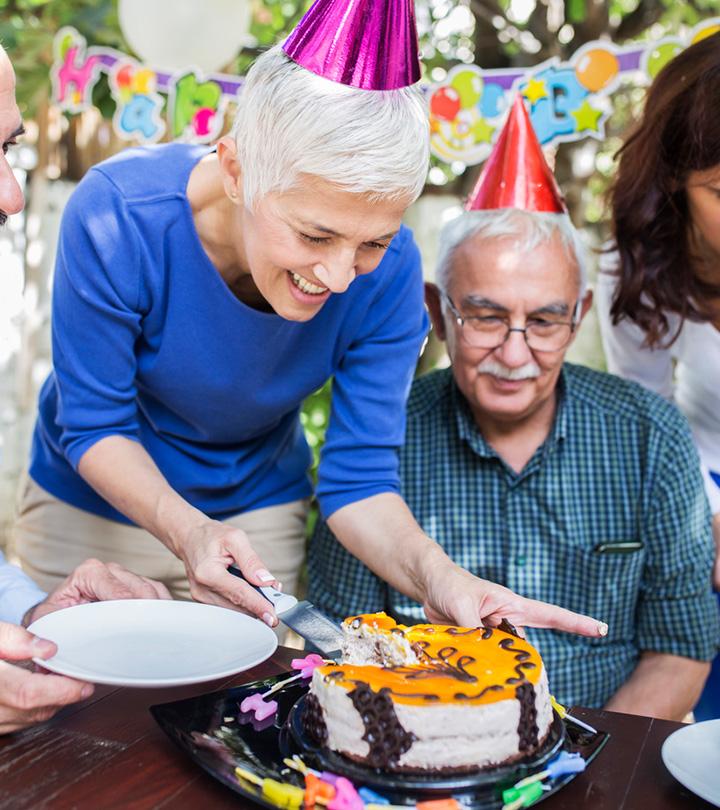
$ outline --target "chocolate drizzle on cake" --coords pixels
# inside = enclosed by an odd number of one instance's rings
[[[459,701],[464,700],[479,700],[486,694],[493,691],[502,691],[503,687],[497,684],[493,684],[486,687],[479,693],[471,695],[459,692],[454,694],[454,698]]]
[[[363,739],[370,745],[367,760],[374,768],[387,768],[396,764],[404,753],[409,750],[416,738],[413,734],[409,733],[401,726],[396,714],[389,689],[383,688],[376,693],[365,684],[359,683],[349,694],[355,708],[361,718],[365,728]]]
[[[525,650],[516,650],[514,647],[515,641],[511,638],[507,638],[500,641],[499,646],[503,649],[515,653],[516,660],[521,662],[527,661],[531,656],[529,652]]]
[[[499,630],[521,639],[521,637],[517,629],[505,618],[503,618],[497,628]]]
[[[517,662],[518,662],[514,668],[516,675],[506,679],[505,683],[511,685],[525,683],[527,679],[523,671],[525,669],[536,669],[536,664],[527,660],[531,657],[530,653],[524,650],[518,650],[514,648],[515,640],[512,638],[507,638],[500,641],[499,647],[504,650],[513,653]]]
[[[464,629],[457,627],[448,627],[446,630],[448,636],[457,636],[472,635],[478,632],[478,628],[468,628]],[[492,631],[490,631],[490,635],[492,635]]]
[[[448,646],[439,650],[436,657],[430,658],[423,650],[423,667],[403,665],[397,665],[385,668],[391,671],[405,675],[407,680],[419,680],[445,676],[461,682],[476,683],[478,678],[467,672],[466,667],[473,664],[477,659],[470,655],[459,656],[456,661],[452,661],[458,652],[457,648]]]
[[[324,720],[320,704],[316,696],[312,693],[308,693],[305,699],[305,704],[302,719],[302,724],[305,731],[308,736],[313,743],[323,747],[327,745],[328,735],[327,727]]]
[[[536,700],[535,689],[531,683],[527,682],[517,687],[516,692],[516,696],[520,704],[520,717],[518,726],[519,744],[519,750],[524,753],[532,750],[537,746],[538,740],[538,734]]]

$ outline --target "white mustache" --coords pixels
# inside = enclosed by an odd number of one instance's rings
[[[539,377],[541,373],[539,366],[535,362],[530,362],[518,368],[509,368],[491,357],[486,359],[477,366],[477,372],[481,374],[488,374],[497,378],[509,381],[517,381],[527,379],[533,379]]]

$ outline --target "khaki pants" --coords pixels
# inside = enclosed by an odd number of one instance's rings
[[[163,582],[175,598],[190,599],[189,585],[183,564],[159,540],[143,529],[109,520],[72,506],[56,498],[27,476],[20,486],[17,518],[13,527],[12,540],[23,569],[45,590],[50,591],[89,556],[105,562],[115,561],[134,572]],[[246,532],[254,549],[283,586],[287,593],[296,594],[300,570],[305,554],[305,534],[308,500],[297,501],[259,509],[232,517],[225,522]]]

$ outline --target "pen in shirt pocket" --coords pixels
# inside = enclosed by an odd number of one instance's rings
[[[618,554],[631,553],[639,550],[643,548],[644,544],[639,541],[626,541],[622,542],[607,542],[597,544],[593,549],[594,552],[600,554]]]

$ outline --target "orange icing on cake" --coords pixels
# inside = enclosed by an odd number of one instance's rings
[[[383,613],[361,615],[345,620],[345,624],[356,629],[364,625],[373,632],[393,636],[398,633],[407,640],[417,655],[420,663],[391,666],[341,664],[319,668],[319,674],[351,692],[359,683],[367,684],[374,692],[389,688],[394,702],[415,705],[427,705],[435,702],[478,705],[516,698],[516,688],[523,683],[537,684],[543,670],[541,659],[535,648],[523,639],[498,629],[482,628],[468,628],[428,624],[408,627],[399,624]]]

